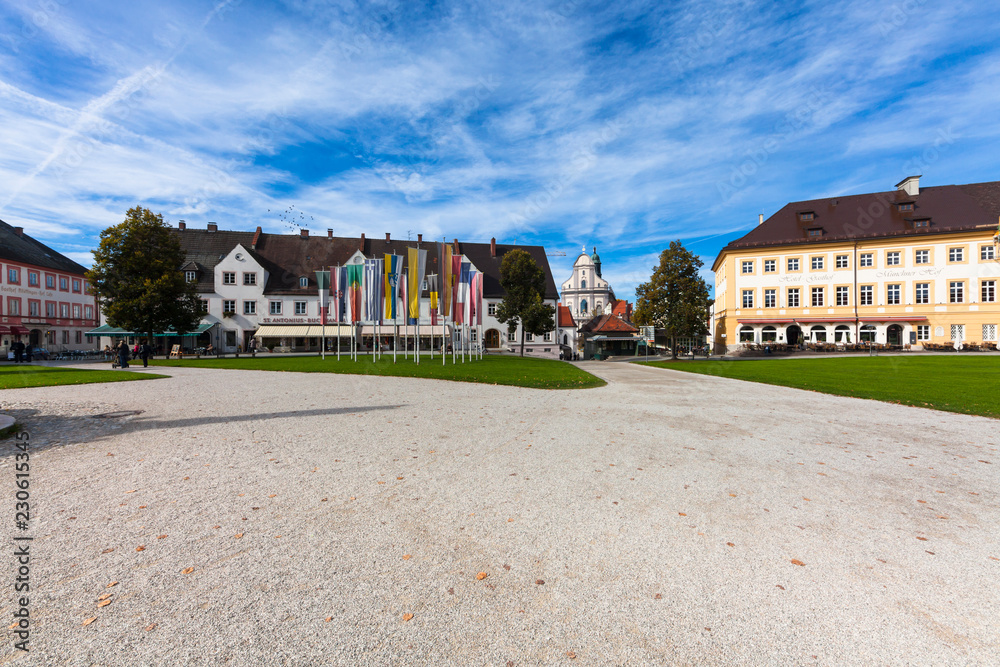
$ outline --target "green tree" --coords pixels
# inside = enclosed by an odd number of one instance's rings
[[[661,253],[659,266],[655,268],[650,280],[638,286],[636,290],[637,300],[633,318],[635,324],[662,328],[671,342],[672,358],[677,358],[677,338],[704,335],[708,333],[707,324],[711,302],[708,285],[698,273],[703,264],[699,258],[683,247],[681,241],[674,241]]]
[[[500,283],[505,292],[505,296],[497,308],[496,319],[502,323],[506,323],[510,334],[515,333],[519,324],[521,325],[520,356],[524,356],[524,347],[525,333],[541,335],[554,329],[555,308],[543,302],[545,290],[545,273],[528,253],[520,249],[513,249],[504,255],[500,268]]]
[[[172,329],[178,332],[187,332],[196,328],[200,319],[200,308],[195,284],[186,281],[181,270],[186,258],[177,238],[171,234],[161,215],[137,206],[128,211],[124,221],[101,232],[99,248],[94,251],[94,263],[87,276],[98,298],[109,325],[132,331],[146,333],[152,345],[154,332]]]

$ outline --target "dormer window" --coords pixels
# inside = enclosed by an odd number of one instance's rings
[[[913,220],[913,225],[915,229],[925,229],[929,228],[930,223],[930,219],[926,218],[918,219]]]
[[[799,221],[804,222],[810,222],[814,220],[815,216],[814,212],[810,211],[798,212]]]
[[[197,278],[197,272],[195,271],[189,270],[185,272],[185,282],[196,282]]]
[[[307,288],[309,283],[308,278],[309,277],[303,276],[299,278],[299,287],[302,288]]]
[[[807,236],[811,238],[820,237],[823,235],[823,229],[818,227],[817,227],[807,229]]]
[[[901,203],[897,204],[897,207],[900,212],[911,212],[914,210],[914,206],[912,202]]]

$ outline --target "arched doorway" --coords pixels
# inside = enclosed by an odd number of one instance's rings
[[[29,344],[34,347],[39,347],[41,339],[41,331],[37,329],[31,329],[29,335]]]
[[[801,333],[801,328],[797,325],[791,325],[786,328],[786,337],[788,345],[797,345],[800,343]]]
[[[487,349],[495,349],[500,347],[500,333],[495,329],[489,329],[485,332],[484,339],[484,344]]]
[[[894,346],[898,346],[903,344],[903,333],[902,326],[898,324],[891,324],[886,331],[888,344]]]

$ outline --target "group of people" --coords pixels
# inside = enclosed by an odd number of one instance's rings
[[[122,368],[129,368],[129,363],[130,358],[140,358],[143,363],[143,367],[148,367],[148,361],[152,354],[152,347],[145,341],[137,343],[131,350],[127,342],[123,340],[111,349],[118,366]]]
[[[19,340],[12,342],[10,350],[13,354],[13,360],[15,363],[32,362],[32,357],[33,349],[31,345],[27,345],[23,342]]]

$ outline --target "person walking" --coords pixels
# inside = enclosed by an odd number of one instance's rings
[[[152,349],[150,345],[145,341],[143,341],[140,347],[140,356],[142,360],[144,368],[148,367],[148,361],[152,354]]]
[[[28,344],[25,349],[25,357],[26,363],[31,363],[33,355],[33,346],[30,344]]]
[[[14,354],[14,363],[22,363],[25,346],[23,342],[18,340],[13,343],[12,348],[11,348]]]
[[[118,352],[119,366],[124,369],[124,368],[128,368],[129,352],[129,347],[127,343],[123,340],[118,347]]]

